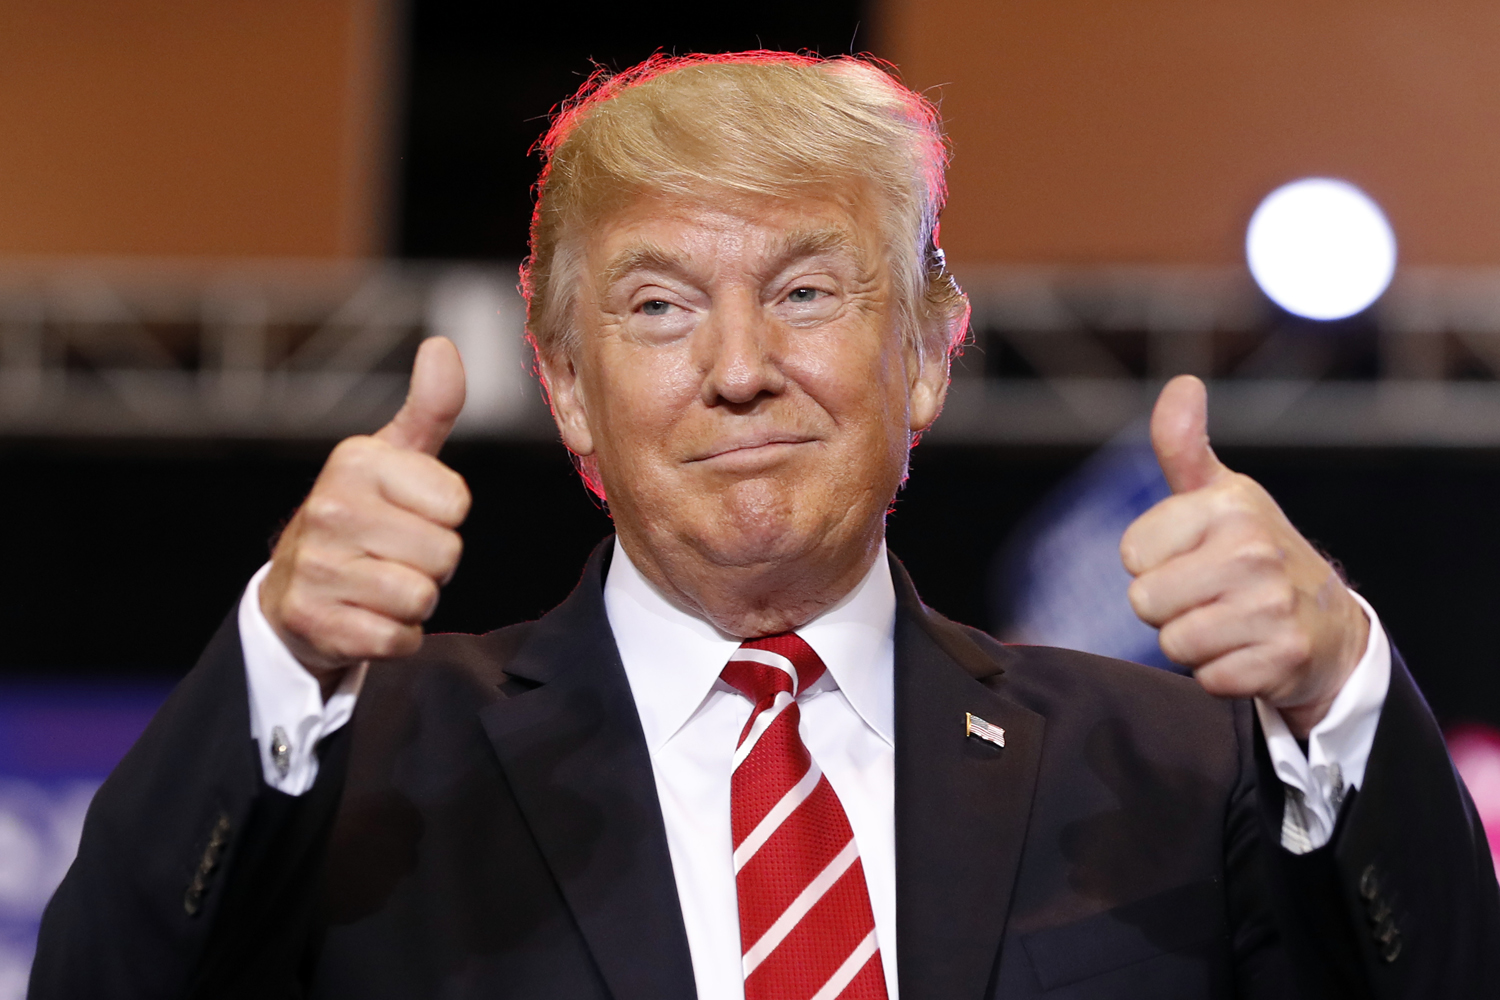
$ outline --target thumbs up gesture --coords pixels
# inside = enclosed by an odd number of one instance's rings
[[[1269,494],[1257,482],[1222,465],[1210,447],[1206,425],[1207,398],[1204,383],[1191,376],[1177,376],[1162,389],[1151,418],[1151,442],[1173,494],[1142,515],[1125,531],[1120,548],[1125,567],[1135,578],[1128,592],[1133,609],[1145,622],[1158,627],[1160,644],[1168,658],[1192,668],[1198,681],[1212,694],[1225,697],[1259,697],[1278,708],[1295,736],[1302,738],[1322,719],[1364,652],[1370,621],[1327,561],[1298,533]]]
[[[422,624],[436,608],[439,591],[457,567],[463,545],[457,531],[470,507],[470,494],[462,478],[435,458],[462,409],[466,389],[462,362],[454,345],[442,337],[424,341],[415,358],[407,401],[391,422],[373,435],[348,438],[335,447],[310,492],[281,535],[259,595],[261,609],[274,630],[301,663],[331,692],[343,670],[365,660],[411,654],[422,644]]]

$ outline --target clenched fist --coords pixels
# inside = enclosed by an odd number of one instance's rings
[[[423,342],[415,359],[407,401],[391,422],[372,436],[349,437],[334,448],[308,496],[280,537],[259,596],[262,611],[280,638],[329,693],[344,670],[363,661],[412,654],[422,643],[422,624],[435,610],[440,590],[456,569],[463,546],[457,530],[469,510],[470,494],[462,478],[435,458],[464,404],[464,371],[456,347],[443,337]]]
[[[1258,697],[1277,707],[1294,735],[1302,739],[1323,717],[1365,651],[1370,621],[1330,565],[1295,529],[1269,494],[1254,480],[1225,468],[1210,449],[1206,426],[1206,389],[1200,379],[1181,375],[1165,385],[1151,417],[1151,441],[1173,494],[1133,522],[1121,540],[1124,566],[1136,577],[1129,589],[1130,604],[1144,621],[1160,628],[1160,644],[1168,658],[1192,668],[1198,681],[1212,694],[1227,697]]]

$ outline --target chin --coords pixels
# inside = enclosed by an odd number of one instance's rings
[[[754,511],[727,509],[697,525],[696,545],[711,562],[721,566],[747,569],[797,561],[816,549],[827,535],[796,515],[793,509]]]
[[[725,511],[719,516],[699,525],[695,546],[715,565],[749,570],[802,563],[811,558],[824,558],[837,562],[837,552],[853,539],[848,537],[850,525],[847,520],[832,513],[827,516],[810,516],[806,506],[799,510],[794,506],[773,516],[768,512],[760,512],[758,516],[746,517],[744,511]]]
[[[796,560],[816,546],[813,533],[802,530],[788,521],[765,522],[753,524],[736,523],[727,519],[708,526],[698,537],[698,547],[710,561],[721,566],[747,568]]]

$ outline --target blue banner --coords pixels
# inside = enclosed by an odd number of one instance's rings
[[[0,681],[0,1000],[24,999],[41,913],[75,855],[87,807],[100,783],[134,742],[169,692],[166,683],[33,683]]]
[[[1160,651],[1156,630],[1137,619],[1125,595],[1131,579],[1118,554],[1121,536],[1133,520],[1171,493],[1142,429],[1137,428],[1099,450],[1054,490],[1020,524],[997,555],[991,577],[992,629],[1007,642],[1065,647],[1176,670]]]

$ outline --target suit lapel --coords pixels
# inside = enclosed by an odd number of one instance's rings
[[[602,593],[604,555],[613,540],[606,540],[591,556],[580,584],[565,602],[539,620],[505,672],[530,687],[484,709],[479,715],[518,803],[612,993],[617,1000],[654,1000],[695,995],[691,961],[651,765],[636,708],[605,614]]]
[[[985,995],[999,952],[1022,851],[1039,764],[1043,718],[980,681],[1002,673],[1003,651],[983,649],[959,627],[924,608],[899,562],[891,560],[898,598],[895,651],[896,761],[897,954],[901,1000],[978,1000]],[[966,712],[1005,729],[1004,750],[965,734]]]
[[[692,966],[651,765],[635,706],[602,605],[604,543],[592,556],[578,587],[562,605],[540,619],[505,671],[528,688],[486,708],[479,715],[507,779],[611,992],[619,1000],[652,1000],[695,995]],[[981,682],[1002,672],[1002,660],[922,605],[901,565],[892,559],[898,602],[895,638],[897,949],[902,1000],[976,1000],[983,996],[999,952],[1026,830],[1039,761],[1043,718]],[[965,712],[1006,729],[1004,750],[964,735]]]

